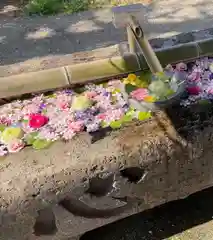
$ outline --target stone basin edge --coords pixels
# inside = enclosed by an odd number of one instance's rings
[[[90,82],[99,81],[105,79],[117,77],[119,75],[124,75],[133,72],[143,70],[148,68],[144,58],[141,54],[136,54],[126,53],[121,56],[113,57],[94,61],[66,66],[45,70],[8,76],[8,77],[0,77],[0,85],[1,83],[0,94],[1,98],[8,98],[30,93],[43,92],[50,90],[68,87],[72,87],[79,84],[81,85]],[[164,66],[170,63],[174,63],[183,61],[186,62],[205,56],[211,56],[213,53],[213,38],[209,38],[203,40],[186,43],[156,50],[156,53],[162,64]]]

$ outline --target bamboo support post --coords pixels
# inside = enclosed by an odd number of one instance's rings
[[[157,57],[148,40],[145,35],[143,30],[140,24],[139,23],[139,18],[141,22],[147,21],[146,16],[146,10],[142,4],[134,4],[132,5],[117,7],[113,8],[113,19],[115,27],[119,28],[124,27],[126,27],[129,47],[130,52],[133,53],[137,54],[137,45],[140,52],[143,54],[146,61],[152,73],[161,72],[163,71],[163,69],[160,62]]]
[[[137,42],[139,49],[143,54],[146,61],[152,73],[161,72],[163,71],[163,69],[160,62],[155,53],[149,42],[144,33],[141,26],[139,24],[134,16],[130,16],[129,19],[129,26],[133,36],[134,36],[136,42]]]

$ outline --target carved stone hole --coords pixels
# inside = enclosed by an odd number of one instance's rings
[[[129,167],[127,168],[126,168],[120,171],[121,176],[128,179],[129,182],[134,183],[138,183],[143,180],[146,176],[148,172],[143,169],[139,167]]]
[[[109,197],[108,194],[113,192],[113,186],[115,179],[115,174],[111,173],[106,176],[97,175],[96,177],[92,177],[89,181],[88,188],[82,196],[89,196],[91,201],[103,200],[110,201],[120,201],[119,205],[115,204],[115,207],[109,208],[100,209],[92,206],[89,204],[82,201],[76,195],[69,194],[57,204],[70,213],[76,216],[82,216],[88,218],[105,218],[118,215],[124,211],[128,208],[132,207],[134,201],[128,197],[120,198]],[[45,235],[54,235],[58,230],[56,224],[55,216],[51,207],[38,211],[38,216],[35,223],[34,228],[34,233],[36,236]],[[145,170],[139,167],[129,167],[120,171],[120,175],[124,178],[126,178],[129,182],[137,184],[139,182],[143,180],[147,173]]]
[[[85,193],[93,195],[97,197],[102,197],[106,195],[110,192],[111,192],[113,188],[114,176],[113,174],[112,174],[105,178],[102,178],[98,176],[94,177],[89,180],[89,186]]]

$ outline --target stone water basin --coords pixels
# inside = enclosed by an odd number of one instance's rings
[[[188,87],[189,96],[181,100],[181,104],[176,104],[157,111],[150,115],[140,114],[141,119],[134,119],[124,122],[117,122],[109,128],[102,128],[98,131],[89,134],[84,131],[79,132],[69,140],[57,141],[50,146],[40,142],[33,147],[29,144],[22,150],[7,154],[0,163],[1,197],[1,223],[0,239],[57,239],[76,238],[84,232],[98,227],[133,214],[176,199],[183,198],[195,192],[208,187],[212,185],[212,145],[213,141],[212,120],[213,112],[210,89],[211,83],[211,69],[202,67],[206,61],[202,60],[192,64],[188,76],[195,72],[196,74],[188,79],[200,83],[200,91],[191,93]],[[59,92],[59,100],[69,100],[70,92]],[[41,102],[41,95],[33,97],[36,104]],[[34,124],[43,124],[39,115]],[[57,106],[65,110],[66,104]],[[61,115],[54,112],[54,118]],[[202,72],[197,74],[200,66]],[[9,136],[13,136],[14,132],[10,132]],[[54,96],[50,101],[55,102]],[[16,131],[14,136],[19,136]],[[209,79],[205,79],[208,73]],[[104,103],[108,102],[104,97]],[[89,103],[85,100],[84,105]]]

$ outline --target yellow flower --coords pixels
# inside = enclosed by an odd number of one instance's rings
[[[144,101],[150,103],[152,103],[156,101],[156,98],[152,96],[146,96],[145,98],[144,96]]]
[[[112,94],[120,93],[121,92],[120,89],[114,89],[112,92]]]
[[[165,76],[164,72],[157,72],[155,75],[158,77],[164,77]]]
[[[129,74],[127,78],[125,78],[123,82],[125,83],[123,84],[130,84],[136,86],[136,83],[138,79],[136,75],[134,74]]]
[[[138,86],[141,88],[148,88],[149,84],[147,81],[140,81],[140,84]]]

